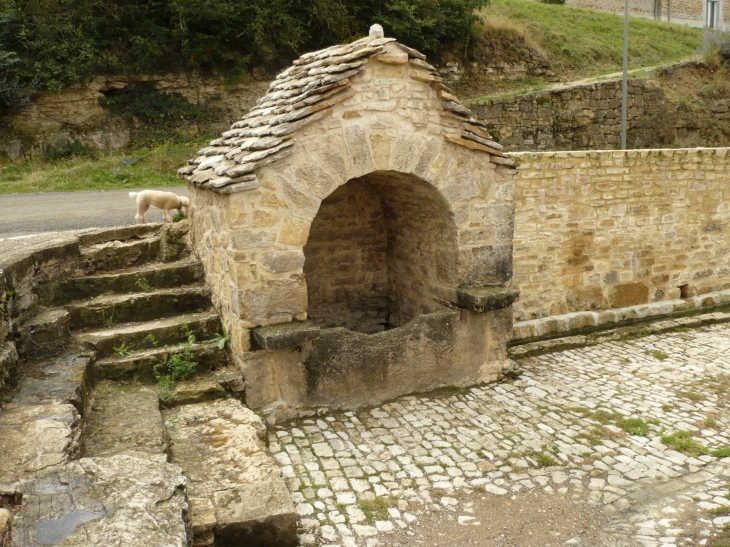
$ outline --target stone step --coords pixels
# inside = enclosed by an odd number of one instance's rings
[[[91,409],[85,431],[85,457],[99,457],[123,454],[163,463],[167,461],[167,436],[159,408],[158,387],[134,383],[120,384],[107,379],[98,383],[94,391]]]
[[[161,243],[159,238],[155,236],[150,236],[140,239],[133,239],[126,241],[111,241],[84,246],[79,250],[84,264],[85,271],[89,274],[99,271],[110,271],[139,266],[157,260],[160,251]]]
[[[253,545],[260,547],[285,547],[298,545],[296,513],[291,499],[276,463],[265,447],[266,429],[260,418],[236,399],[223,399],[216,401],[185,405],[162,411],[170,438],[170,450],[173,460],[182,467],[186,475],[191,509],[193,545],[197,547],[207,546],[226,547]]]
[[[17,405],[26,406],[53,402],[72,404],[82,416],[86,415],[90,401],[90,394],[94,379],[93,374],[94,354],[85,348],[72,347],[66,350],[57,357],[23,363],[21,372],[22,378],[12,402]]]
[[[186,329],[196,336],[196,339],[202,341],[212,339],[222,328],[219,316],[214,312],[206,311],[169,317],[152,321],[126,324],[103,329],[74,334],[74,338],[80,342],[89,345],[96,351],[98,360],[116,354],[113,348],[120,348],[124,345],[131,351],[136,351],[176,344],[187,340]],[[154,342],[147,337],[154,336]]]
[[[132,352],[126,356],[112,355],[97,361],[95,365],[95,375],[97,379],[109,379],[119,381],[134,381],[142,383],[156,383],[153,373],[154,366],[164,361],[165,356],[168,352],[175,351],[175,346],[161,347]],[[219,349],[215,343],[206,343],[203,339],[200,344],[190,349],[194,355],[194,359],[198,364],[197,371],[201,373],[220,367],[225,367],[228,363],[226,352]]]
[[[239,399],[243,398],[245,384],[241,372],[232,365],[214,370],[206,374],[199,374],[185,380],[178,381],[171,392],[160,392],[160,402],[163,407],[170,408],[182,405],[198,403],[231,397]]]
[[[199,262],[193,259],[186,259],[178,262],[166,263],[157,262],[121,271],[74,278],[60,281],[39,287],[37,291],[39,296],[39,303],[43,306],[58,306],[107,294],[137,293],[141,291],[177,287],[201,282],[204,274],[202,266]]]
[[[80,245],[88,247],[88,246],[116,241],[126,241],[134,239],[147,238],[157,236],[165,226],[165,223],[159,222],[157,223],[135,224],[110,228],[94,228],[77,232]]]
[[[84,302],[69,304],[65,306],[69,313],[69,329],[74,330],[114,325],[131,322],[141,322],[188,313],[204,311],[210,307],[210,289],[206,286],[201,285],[170,289],[162,289],[151,292],[142,292],[120,295],[103,295]]]
[[[0,414],[0,491],[8,492],[13,484],[34,477],[48,467],[62,464],[80,455],[80,414],[72,404],[56,401],[47,401],[36,404],[20,404],[14,401],[4,406]]]
[[[179,465],[122,455],[108,457],[86,458],[43,470],[30,480],[9,486],[21,497],[20,509],[13,520],[12,535],[12,547],[37,547],[49,545],[68,547],[113,546],[188,547],[189,504],[186,498],[186,480]]]

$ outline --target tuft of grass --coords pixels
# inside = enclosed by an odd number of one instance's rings
[[[113,347],[113,349],[114,353],[118,356],[123,357],[127,356],[130,352],[130,348],[126,343],[122,343],[119,347]]]
[[[661,351],[652,351],[651,354],[653,357],[659,360],[663,360],[668,358],[670,356],[666,353]]]
[[[661,442],[668,446],[670,448],[678,452],[692,456],[698,456],[707,454],[707,449],[699,442],[692,438],[689,432],[685,431],[678,431],[669,435],[665,435],[661,437]]]
[[[542,451],[531,456],[535,461],[540,468],[549,467],[559,465],[550,453]]]
[[[377,520],[387,520],[388,516],[387,508],[397,505],[397,498],[376,497],[372,500],[359,500],[358,505],[365,515],[366,519],[369,524],[373,524]]]
[[[680,396],[688,399],[694,402],[698,402],[704,400],[704,396],[695,392],[691,391],[685,391],[679,393]]]
[[[197,366],[192,349],[197,346],[196,342],[196,338],[187,325],[183,325],[181,329],[187,340],[178,346],[178,350],[174,352],[166,352],[165,356],[162,362],[156,364],[153,368],[153,374],[158,383],[160,390],[166,398],[170,396],[172,390],[178,381],[185,379],[195,372]]]
[[[721,448],[711,451],[710,454],[715,457],[721,458],[730,456],[730,447],[723,447],[725,448]]]
[[[616,425],[628,434],[636,436],[646,436],[649,431],[649,426],[645,421],[639,418],[629,418],[627,419],[620,419],[616,421]]]
[[[149,283],[144,275],[140,274],[137,278],[135,283],[137,287],[141,290],[145,292],[151,292],[155,290],[155,287]]]

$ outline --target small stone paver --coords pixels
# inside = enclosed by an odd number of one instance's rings
[[[427,396],[407,396],[375,408],[354,412],[317,411],[270,431],[270,448],[292,495],[299,517],[300,542],[304,545],[374,546],[390,544],[389,535],[400,533],[412,535],[431,509],[456,511],[461,525],[480,525],[464,514],[456,493],[478,491],[513,498],[532,490],[580,499],[611,517],[604,535],[614,545],[672,546],[706,544],[726,523],[726,517],[713,515],[712,510],[729,504],[730,458],[682,454],[661,443],[662,435],[686,430],[709,450],[730,446],[730,326],[716,325],[693,330],[613,342],[526,359],[521,364],[524,372],[515,380]]]

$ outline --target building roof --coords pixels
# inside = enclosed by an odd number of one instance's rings
[[[354,95],[351,85],[354,77],[365,70],[368,59],[375,57],[384,62],[395,62],[388,57],[406,54],[409,63],[420,69],[412,73],[411,77],[431,85],[436,90],[444,111],[463,122],[461,135],[443,136],[451,142],[490,154],[494,163],[513,165],[512,161],[503,156],[500,145],[492,141],[484,125],[472,116],[471,111],[461,103],[444,84],[436,69],[425,61],[425,55],[390,38],[384,38],[381,25],[372,25],[369,36],[345,45],[337,45],[318,51],[304,54],[274,79],[268,91],[244,117],[206,147],[198,151],[198,155],[178,171],[178,176],[200,187],[220,193],[226,187],[256,180],[256,170],[285,156],[294,144],[297,131],[331,113],[330,107]]]

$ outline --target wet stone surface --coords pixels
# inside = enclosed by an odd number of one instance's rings
[[[278,462],[296,507],[302,545],[374,546],[379,545],[446,545],[450,528],[461,544],[488,545],[617,545],[638,546],[711,545],[730,518],[730,457],[714,457],[711,452],[730,446],[730,326],[717,325],[694,330],[646,336],[522,360],[523,373],[518,379],[474,388],[400,398],[378,407],[351,412],[318,411],[291,423],[276,426],[270,433],[270,450]],[[561,520],[577,522],[574,527],[556,525],[549,540],[530,529],[506,526],[516,513],[525,522],[567,500],[573,505],[560,506]],[[668,445],[670,435],[685,446]],[[472,533],[456,533],[468,526]]]

